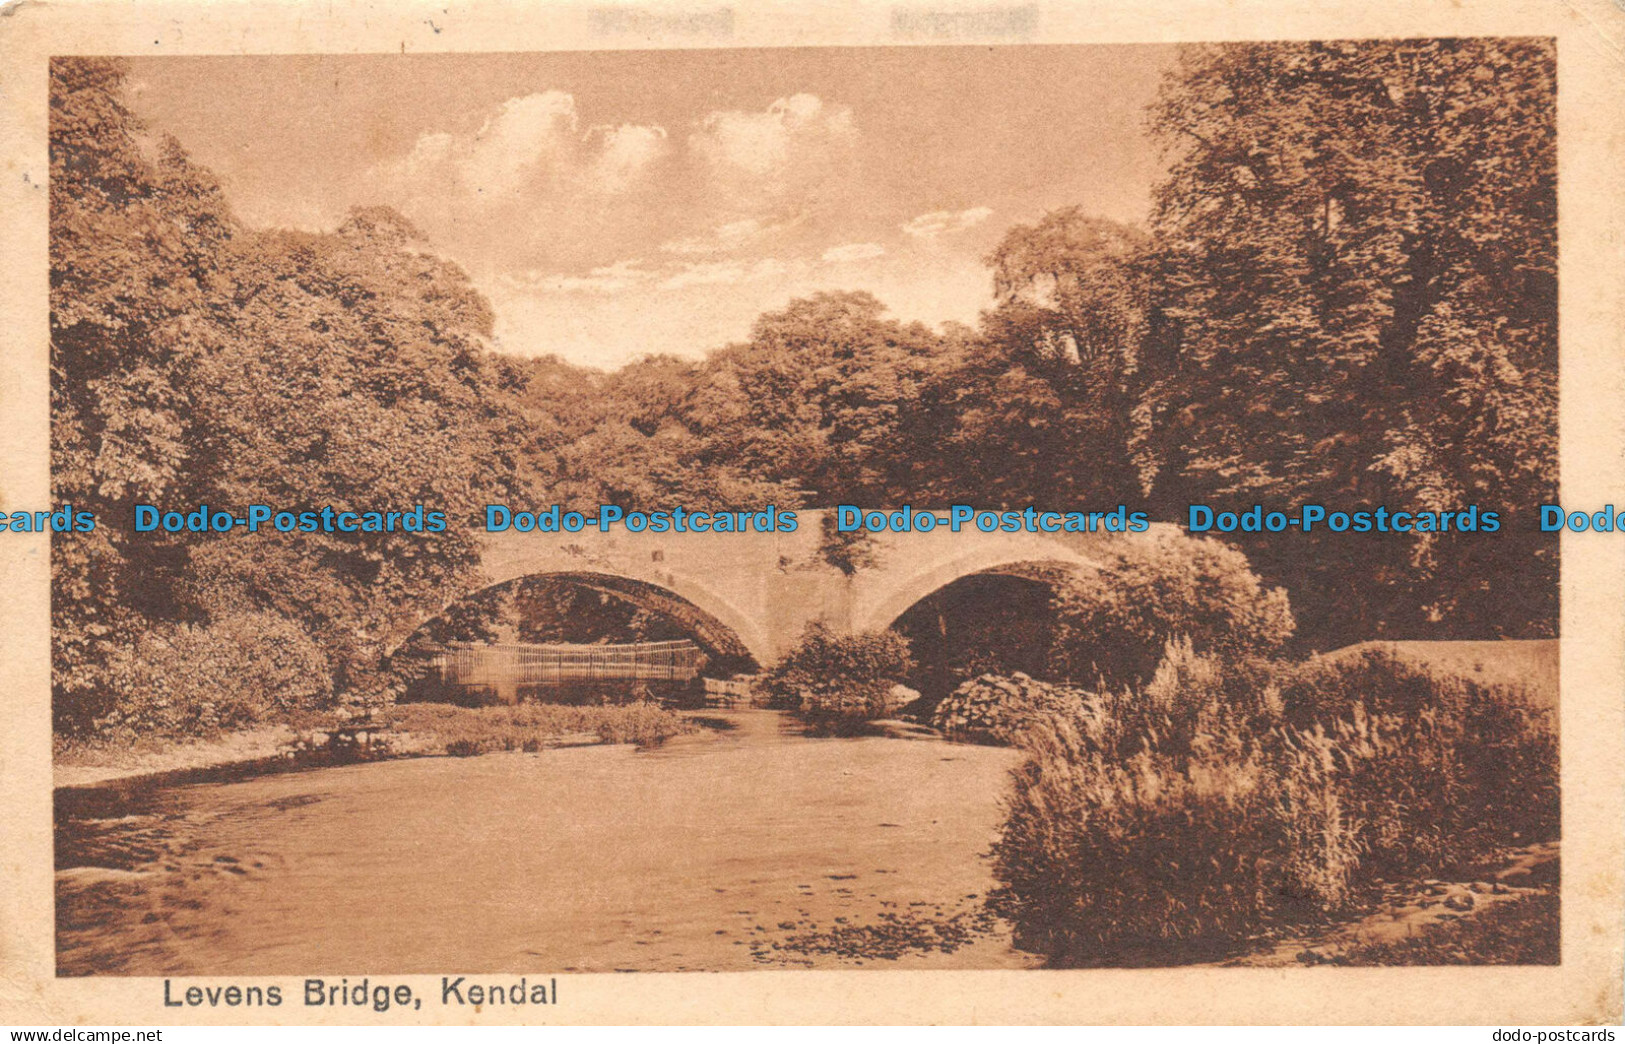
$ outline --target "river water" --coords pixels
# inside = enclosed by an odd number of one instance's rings
[[[708,711],[715,727],[646,751],[623,746],[377,762],[167,788],[61,813],[58,824],[58,965],[63,975],[278,975],[725,970],[796,967],[1034,967],[1038,959],[1012,947],[1009,928],[982,907],[992,881],[986,853],[996,831],[1013,752],[930,740],[808,737],[777,711]]]

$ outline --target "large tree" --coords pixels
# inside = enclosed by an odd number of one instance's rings
[[[361,209],[332,234],[257,232],[238,235],[229,254],[230,294],[218,305],[231,320],[231,332],[200,366],[195,402],[195,462],[203,498],[239,510],[248,503],[349,510],[441,510],[448,516],[446,532],[304,533],[193,538],[189,571],[192,592],[207,609],[240,601],[298,620],[320,638],[350,682],[374,668],[377,656],[475,581],[479,550],[474,525],[484,504],[515,499],[533,438],[515,396],[523,376],[484,347],[493,316],[461,270],[430,252],[404,220],[386,209]]]
[[[937,434],[946,452],[936,456],[935,482],[954,498],[970,496],[985,504],[1070,509],[1098,508],[1139,500],[1142,490],[1131,453],[1138,360],[1146,313],[1147,288],[1141,261],[1150,241],[1143,232],[1089,215],[1074,207],[1050,212],[1034,225],[1013,226],[990,256],[996,305],[983,316],[981,336],[926,390],[926,404],[950,423]]]
[[[1315,500],[1334,508],[1376,505],[1441,510],[1476,504],[1514,516],[1499,536],[1276,540],[1253,553],[1318,585],[1321,623],[1369,633],[1381,621],[1400,631],[1445,618],[1461,632],[1527,632],[1555,619],[1555,543],[1533,532],[1532,507],[1556,494],[1555,61],[1550,41],[1513,39],[1436,40],[1189,46],[1150,113],[1150,125],[1167,150],[1168,174],[1156,193],[1154,300],[1144,361],[1150,373],[1148,450],[1168,504],[1200,499],[1238,503]],[[1348,577],[1360,577],[1361,599],[1340,594]]]
[[[190,164],[176,141],[150,132],[122,101],[123,64],[114,59],[61,58],[51,65],[50,154],[50,250],[52,481],[54,500],[95,512],[100,521],[94,533],[59,537],[53,545],[53,646],[57,721],[82,722],[105,710],[108,655],[150,619],[176,613],[174,590],[185,556],[184,541],[161,534],[137,536],[128,531],[135,504],[183,501],[191,494],[192,378],[212,342],[206,302],[219,283],[219,259],[237,226],[209,174]]]
[[[54,497],[99,515],[95,533],[59,536],[52,555],[56,710],[60,727],[84,728],[151,694],[128,692],[130,651],[167,635],[188,648],[229,652],[240,634],[275,630],[297,647],[300,632],[318,646],[339,686],[365,693],[384,686],[378,655],[476,580],[477,548],[470,524],[485,501],[525,496],[543,479],[533,462],[544,456],[523,400],[531,374],[486,350],[492,313],[461,270],[435,256],[402,219],[387,210],[360,209],[334,234],[252,231],[234,220],[209,175],[189,162],[177,142],[153,137],[120,100],[124,69],[114,60],[68,59],[53,63],[51,145],[52,433]],[[446,533],[133,533],[133,507],[143,502],[174,510],[200,503],[242,514],[251,503],[291,510],[442,510],[449,519]],[[197,654],[171,661],[207,673]]]
[[[911,464],[898,454],[904,413],[938,360],[940,339],[920,323],[904,324],[884,317],[884,306],[867,292],[817,293],[757,319],[750,339],[712,354],[702,372],[703,382],[684,409],[685,420],[704,438],[703,466],[735,469],[789,488],[817,507],[841,503],[885,505],[900,491],[898,472]]]

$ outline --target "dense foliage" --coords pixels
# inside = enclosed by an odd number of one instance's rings
[[[1441,675],[1383,653],[1292,665],[1197,655],[1187,643],[1175,643],[1143,690],[1093,695],[1042,715],[1018,737],[1028,753],[994,857],[1006,907],[1023,943],[1063,965],[1188,960],[1196,949],[1226,952],[1282,924],[1320,921],[1346,910],[1380,883],[1459,872],[1502,848],[1554,839],[1558,820],[1556,743],[1551,719],[1512,693]]]
[[[893,709],[892,691],[907,678],[914,665],[907,640],[893,631],[839,635],[821,623],[810,625],[798,643],[765,678],[762,685],[776,703],[798,710],[813,721],[829,724],[859,722],[880,717]]]
[[[198,693],[228,662],[223,651],[171,658],[165,682],[127,669],[158,633],[214,651],[243,619],[279,620],[270,631],[316,653],[298,704],[389,695],[404,669],[381,654],[477,582],[471,516],[486,501],[618,502],[637,510],[693,499],[737,507],[973,503],[986,507],[1139,508],[1175,521],[1187,502],[1452,509],[1472,502],[1514,513],[1556,495],[1555,56],[1545,40],[1242,44],[1186,48],[1148,118],[1168,157],[1149,228],[1130,228],[1067,207],[1010,229],[988,260],[995,303],[976,328],[898,322],[867,292],[823,293],[760,317],[748,338],[694,362],[659,353],[610,374],[489,351],[492,311],[471,282],[392,211],[362,207],[331,234],[252,229],[238,221],[210,175],[125,106],[119,61],[68,57],[52,63],[50,147],[53,495],[113,522],[53,545],[55,721],[71,733],[134,720],[138,684]],[[1116,663],[1085,647],[1084,628],[1107,622],[1154,651],[1174,632],[1205,646],[1273,649],[1291,629],[1265,589],[1290,589],[1301,642],[1317,648],[1370,638],[1550,635],[1556,620],[1556,543],[1515,518],[1494,540],[1433,534],[1360,540],[1297,536],[1245,546],[1264,584],[1246,580],[1209,544],[1170,552],[1169,569],[1197,566],[1185,589],[1166,589],[1156,565],[1114,564],[1115,577],[1155,596],[1155,619],[1062,598],[1071,677],[1143,678],[1155,660],[1136,654]],[[129,532],[134,504],[435,505],[454,521],[445,534],[317,534],[244,540]],[[565,605],[558,591],[528,589],[531,635],[559,634],[574,607],[636,634],[659,629],[624,607]],[[424,632],[437,640],[486,633],[490,613],[464,605]],[[873,564],[866,542],[830,535],[825,555],[848,573]],[[159,718],[210,722],[219,710],[202,704]]]
[[[170,632],[192,645],[221,630],[221,620],[270,617],[303,631],[322,652],[312,680],[330,680],[352,699],[370,699],[391,687],[381,654],[468,584],[477,558],[474,533],[461,523],[445,532],[263,534],[252,542],[212,533],[131,533],[135,504],[243,506],[254,503],[364,510],[380,504],[435,506],[460,522],[522,483],[531,439],[517,391],[523,382],[515,364],[482,348],[492,320],[489,308],[461,271],[427,251],[404,220],[387,211],[358,209],[335,234],[256,232],[238,224],[206,173],[191,165],[173,141],[155,140],[119,101],[120,66],[103,60],[66,59],[55,64],[51,148],[53,477],[55,498],[110,519],[86,539],[58,541],[53,561],[57,723],[71,732],[128,717],[142,699],[129,672],[114,669],[121,656]],[[223,661],[170,659],[165,682],[176,700],[219,679]]]
[[[1268,654],[1280,651],[1296,626],[1285,591],[1265,588],[1242,553],[1220,542],[1175,534],[1134,541],[1113,550],[1095,570],[1081,571],[1056,584],[1052,603],[1055,617],[1049,655],[1052,674],[1105,688],[1142,684],[1151,677],[1168,642],[1177,638],[1189,641],[1199,653]]]
[[[307,632],[289,619],[267,612],[223,612],[204,624],[160,623],[143,632],[130,646],[120,647],[107,665],[111,689],[124,695],[100,721],[104,735],[128,741],[139,735],[196,735],[266,723],[282,723],[323,705],[333,690],[329,662]]]
[[[1444,617],[1457,632],[1543,634],[1556,617],[1556,540],[1536,531],[1534,506],[1556,499],[1557,339],[1555,57],[1552,42],[1529,38],[1415,41],[1239,44],[1187,48],[1149,117],[1172,166],[1157,189],[1144,397],[1144,460],[1160,480],[1161,503],[1216,500],[1247,507],[1258,500],[1323,503],[1330,509],[1382,504],[1451,511],[1470,503],[1495,504],[1515,517],[1492,544],[1471,535],[1421,535],[1409,540],[1256,540],[1247,548],[1275,582],[1291,581],[1308,630],[1321,630],[1334,613],[1351,633],[1410,632]],[[1303,586],[1328,592],[1312,599],[1297,596]]]

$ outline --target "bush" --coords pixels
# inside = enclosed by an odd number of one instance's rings
[[[1439,672],[1383,650],[1366,650],[1355,656],[1332,659],[1316,657],[1289,672],[1280,683],[1282,714],[1287,725],[1298,732],[1326,722],[1343,746],[1359,755],[1362,772],[1348,773],[1344,789],[1349,815],[1366,823],[1368,870],[1387,878],[1408,873],[1439,874],[1460,864],[1465,854],[1553,838],[1558,834],[1559,779],[1556,735],[1550,714],[1513,690]]]
[[[1019,731],[1043,710],[1055,707],[1066,701],[1083,699],[1083,694],[1035,680],[1020,671],[1006,677],[987,673],[964,683],[938,703],[931,716],[931,725],[952,738],[1004,744],[1011,743]]]
[[[1018,736],[1029,757],[1015,773],[1009,816],[994,852],[1002,909],[1015,921],[1021,942],[1063,965],[1187,960],[1206,949],[1220,953],[1285,923],[1324,920],[1374,892],[1380,883],[1461,869],[1504,847],[1556,837],[1556,748],[1549,721],[1508,693],[1437,675],[1385,655],[1293,665],[1203,656],[1188,641],[1173,643],[1145,688],[1052,705]]]
[[[775,705],[800,711],[811,720],[832,724],[865,721],[884,716],[892,710],[892,690],[910,674],[914,666],[907,639],[891,630],[839,636],[819,622],[809,626],[796,647],[765,677],[763,685]]]
[[[1214,540],[1172,534],[1126,542],[1095,570],[1081,572],[1058,585],[1052,604],[1057,618],[1049,665],[1054,676],[1074,678],[1103,688],[1142,684],[1156,667],[1165,644],[1175,637],[1188,637],[1199,652],[1258,656],[1278,651],[1293,633],[1294,623],[1285,591],[1265,588],[1240,551]]]
[[[221,615],[206,625],[156,625],[113,657],[108,673],[113,709],[95,724],[101,735],[141,734],[192,737],[277,720],[327,705],[333,696],[328,662],[315,642],[297,624],[273,613],[239,612]]]

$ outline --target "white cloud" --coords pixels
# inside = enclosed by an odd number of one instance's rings
[[[851,110],[845,106],[828,105],[815,95],[804,93],[776,100],[764,112],[714,111],[702,119],[699,130],[689,140],[699,154],[717,165],[732,167],[760,176],[772,174],[788,165],[795,150],[810,144],[842,142],[853,135]]]
[[[994,212],[989,207],[975,207],[960,211],[936,211],[920,215],[901,226],[902,231],[915,238],[930,239],[943,235],[964,231],[986,220]]]
[[[775,279],[806,270],[806,262],[789,262],[770,257],[752,261],[726,260],[682,262],[670,262],[654,267],[644,267],[643,259],[629,259],[591,269],[586,275],[533,270],[505,275],[498,280],[503,289],[531,297],[584,294],[614,295],[633,290],[678,290],[692,287],[729,285]]]
[[[596,139],[600,146],[598,154],[592,162],[590,171],[592,180],[613,191],[620,191],[632,185],[658,160],[665,154],[667,147],[667,133],[663,127],[625,124],[616,127],[598,127],[589,133],[589,140]]]
[[[567,161],[576,136],[577,118],[573,96],[560,91],[550,91],[507,100],[482,126],[469,142],[452,142],[450,153],[465,184],[491,194],[506,194],[519,186],[526,172],[537,165],[553,166]]]
[[[886,254],[886,248],[880,244],[867,242],[845,244],[829,248],[822,253],[821,260],[832,263],[847,263],[875,258]]]
[[[807,286],[821,285],[818,264],[843,265],[885,256],[888,250],[879,243],[862,242],[837,245],[824,250],[818,259],[766,257],[753,260],[736,258],[670,259],[648,263],[640,257],[590,269],[586,274],[532,270],[500,277],[505,289],[534,297],[587,294],[615,295],[630,291],[674,291],[695,288],[815,280]],[[741,244],[759,238],[773,228],[751,220],[721,226],[702,242],[682,240],[664,244],[661,249],[670,253],[695,255],[715,253],[720,244]]]
[[[806,259],[781,255],[763,260],[647,256],[647,261],[627,260],[572,276],[526,274],[524,280],[500,279],[488,284],[497,316],[497,343],[503,350],[531,356],[553,352],[587,366],[616,366],[649,352],[671,352],[691,357],[749,336],[753,323],[765,312],[781,309],[794,297],[854,288],[852,268],[819,261],[816,252]],[[921,251],[906,265],[875,264],[860,283],[888,305],[891,314],[905,320],[975,322],[980,311],[992,305],[990,279],[976,258],[960,251]],[[612,289],[616,280],[625,281],[621,290]]]
[[[776,258],[765,258],[754,262],[724,261],[685,263],[661,281],[658,287],[663,290],[676,290],[694,286],[727,285],[778,278],[787,274],[792,266]]]
[[[657,273],[641,268],[642,259],[630,259],[592,269],[587,275],[539,272],[534,270],[502,276],[502,281],[506,286],[530,294],[569,294],[573,293],[616,294],[648,282],[656,277]]]
[[[671,290],[690,286],[709,285],[723,285],[737,283],[745,277],[746,266],[738,262],[704,262],[686,265],[660,282],[660,289]]]
[[[634,125],[598,126],[581,133],[574,97],[564,91],[552,90],[506,99],[473,134],[422,133],[407,156],[374,170],[375,178],[409,201],[451,193],[467,201],[495,206],[541,180],[602,192],[617,192],[630,186],[666,153],[667,133],[663,127]]]
[[[730,194],[746,205],[792,194],[829,177],[850,156],[857,137],[850,108],[804,93],[776,100],[764,111],[719,110],[706,115],[688,141],[690,149],[708,167],[716,189]]]
[[[352,196],[396,206],[449,254],[476,268],[488,265],[497,271],[532,269],[573,293],[621,286],[626,274],[593,275],[588,267],[633,254],[696,261],[774,254],[799,257],[827,217],[845,214],[852,189],[863,185],[858,173],[857,135],[850,108],[804,93],[780,98],[761,109],[703,111],[682,134],[581,109],[575,97],[560,89],[509,97],[479,114],[472,127],[428,127],[408,148],[358,177]],[[702,278],[653,259],[646,269],[651,287],[667,277]]]
[[[753,217],[718,225],[712,232],[704,235],[679,238],[662,244],[660,249],[669,253],[692,255],[723,253],[747,245],[781,226],[764,226],[760,220]]]

